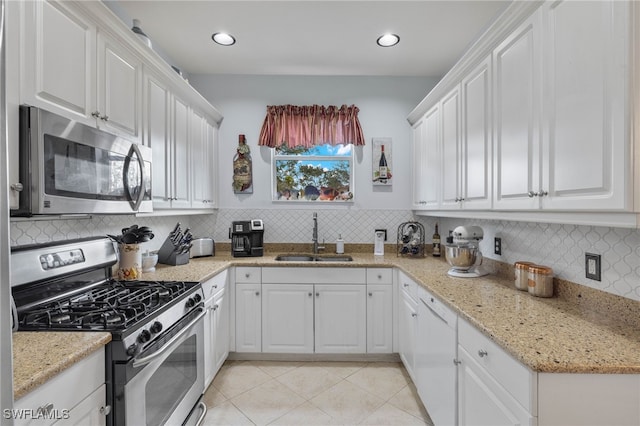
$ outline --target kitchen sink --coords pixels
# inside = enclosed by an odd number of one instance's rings
[[[353,261],[353,257],[346,255],[328,255],[286,254],[276,255],[275,259],[276,261],[305,262],[349,262]]]

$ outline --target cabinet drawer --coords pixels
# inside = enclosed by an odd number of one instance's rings
[[[281,283],[304,284],[366,284],[366,272],[365,268],[302,267],[264,267],[262,273],[262,283]]]
[[[102,385],[105,381],[104,373],[105,369],[105,353],[102,348],[62,372],[53,378],[15,402],[14,409],[33,410],[34,415],[40,407],[50,406],[53,412],[63,416],[63,410],[70,410]],[[46,424],[42,419],[32,418],[15,419],[15,425]]]
[[[392,284],[393,280],[393,268],[367,268],[366,272],[366,276],[367,284]]]
[[[202,287],[204,294],[206,300],[213,296],[220,291],[224,289],[227,283],[228,273],[227,269],[206,281],[202,283]]]
[[[535,399],[537,392],[535,388],[536,384],[535,373],[519,362],[469,323],[460,319],[458,323],[458,338],[459,343],[479,365],[486,369],[489,374],[502,386],[529,412],[536,416],[537,406]]]
[[[261,267],[236,267],[235,272],[235,283],[261,283]]]
[[[412,299],[417,299],[417,294],[418,284],[401,271],[398,275],[399,277],[399,283],[400,289],[409,295]]]

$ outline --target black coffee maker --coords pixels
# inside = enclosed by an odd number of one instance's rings
[[[264,225],[262,219],[255,219],[248,221],[234,221],[230,230],[231,246],[231,253],[233,257],[256,257],[263,256],[264,251],[263,247]]]

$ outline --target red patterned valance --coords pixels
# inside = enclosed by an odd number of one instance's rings
[[[317,105],[307,106],[281,105],[283,106],[268,106],[266,115],[259,139],[258,145],[266,146],[274,148],[284,144],[290,147],[300,146],[309,147],[316,145],[331,144],[331,145],[344,144],[365,145],[362,129],[358,119],[359,109],[354,105],[348,107],[344,105],[340,107],[334,106],[321,106]]]

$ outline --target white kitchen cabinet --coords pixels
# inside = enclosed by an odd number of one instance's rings
[[[492,205],[492,160],[491,87],[491,57],[488,57],[482,62],[461,81],[461,149],[459,161],[460,171],[459,203],[462,209],[490,209]]]
[[[441,117],[441,140],[440,140],[442,155],[441,178],[441,189],[442,193],[441,208],[444,209],[459,208],[461,196],[462,160],[463,155],[460,134],[460,91],[458,86],[451,91],[440,101]]]
[[[531,188],[537,195],[541,208],[557,210],[596,210],[621,211],[630,208],[631,163],[629,107],[631,55],[630,3],[621,1],[555,1],[544,3],[541,9],[542,16],[543,114],[541,181],[540,186]]]
[[[366,309],[367,315],[367,353],[393,353],[393,278],[392,269],[388,268],[367,268],[367,305]]]
[[[442,163],[441,159],[440,126],[440,109],[438,104],[425,114],[413,127],[413,208],[417,210],[428,210],[437,209],[440,205],[440,184]]]
[[[367,348],[366,341],[367,332],[366,321],[366,286],[355,284],[316,284],[314,289],[315,293],[315,353],[366,353]]]
[[[536,209],[540,201],[534,197],[529,197],[530,192],[539,190],[540,178],[540,130],[539,125],[540,85],[541,62],[540,57],[540,14],[538,10],[527,19],[494,50],[493,62],[494,77],[493,81],[494,115],[493,119],[495,132],[494,147],[494,209]]]
[[[414,369],[415,363],[415,356],[417,333],[417,325],[418,317],[416,296],[417,294],[417,283],[406,276],[404,273],[400,272],[399,277],[400,291],[398,311],[398,337],[399,355],[407,371],[414,382],[417,382]]]
[[[419,395],[431,418],[436,425],[457,425],[457,314],[434,297],[424,287],[419,287],[417,309],[418,317],[414,372],[416,380],[415,384]]]
[[[229,300],[227,287],[228,272],[225,270],[202,284],[205,300],[205,308],[206,312],[204,320],[204,331],[205,339],[204,344],[205,360],[204,364],[205,386],[209,385],[228,356],[229,348]]]
[[[236,352],[261,352],[262,348],[261,335],[262,337],[261,324],[262,320],[261,307],[262,287],[260,283],[249,283],[245,284],[239,283],[236,279],[235,298],[235,348]]]
[[[21,103],[42,107],[56,113],[117,134],[137,142],[142,141],[142,61],[135,53],[118,40],[95,25],[91,19],[78,10],[58,1],[23,2],[21,22],[22,33],[21,50],[22,54],[21,73]]]
[[[193,183],[192,208],[205,209],[211,209],[216,206],[214,189],[215,175],[217,171],[215,164],[214,151],[217,138],[217,126],[210,123],[204,115],[194,110],[191,115],[191,126],[190,143],[192,160],[192,176],[191,178]]]
[[[26,414],[14,420],[14,425],[18,426],[29,425],[47,425],[56,424],[67,425],[100,426],[106,425],[106,415],[109,410],[106,406],[105,373],[105,350],[98,350],[62,372],[41,386],[14,402],[14,409]]]
[[[262,287],[262,351],[269,353],[314,353],[314,284],[269,284],[265,283]]]

